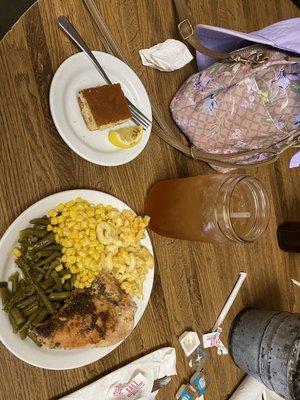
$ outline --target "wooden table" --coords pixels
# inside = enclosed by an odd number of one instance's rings
[[[178,336],[186,329],[194,329],[200,334],[211,329],[240,271],[248,271],[248,278],[223,327],[225,340],[231,322],[237,312],[247,305],[294,311],[299,310],[299,289],[292,286],[289,277],[300,278],[300,271],[295,268],[300,256],[281,252],[276,243],[276,229],[278,224],[286,220],[300,220],[300,180],[299,169],[289,170],[288,165],[292,150],[285,153],[276,164],[248,171],[264,183],[272,202],[271,220],[267,233],[256,243],[248,246],[200,244],[170,239],[152,234],[156,255],[155,281],[150,303],[139,325],[125,342],[104,359],[82,368],[68,371],[51,371],[39,369],[26,364],[15,357],[1,344],[0,351],[0,398],[4,400],[37,400],[56,399],[126,363],[161,346],[170,345],[176,347],[178,375],[157,397],[161,400],[172,399],[180,384],[192,375],[178,343]],[[0,163],[1,185],[0,199],[1,215],[0,230],[1,234],[23,210],[38,200],[52,193],[73,188],[91,188],[111,193],[127,203],[139,213],[143,213],[144,199],[150,187],[159,179],[213,173],[205,164],[187,158],[171,148],[152,134],[147,147],[139,157],[127,165],[111,168],[94,165],[81,158],[69,149],[56,131],[49,112],[48,93],[52,77],[60,63],[78,50],[57,27],[56,18],[62,14],[68,16],[91,47],[96,50],[103,48],[94,25],[81,0],[40,0],[18,22],[0,43],[0,124],[1,158]],[[97,4],[131,64],[144,83],[154,103],[168,114],[168,104],[179,85],[197,69],[193,63],[174,73],[163,73],[142,66],[137,50],[149,47],[170,37],[178,37],[172,0],[98,0]],[[201,0],[189,0],[196,21],[249,32],[282,19],[299,16],[299,11],[290,0]],[[228,356],[218,357],[215,350],[210,350],[206,368],[211,378],[211,385],[205,400],[225,400],[244,376]]]

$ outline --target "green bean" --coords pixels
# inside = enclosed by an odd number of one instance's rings
[[[50,277],[52,270],[54,270],[56,266],[60,264],[60,260],[59,259],[55,259],[57,260],[52,261],[50,265],[47,268],[46,277],[45,275],[46,279]]]
[[[36,261],[40,259],[40,258],[47,257],[53,254],[53,250],[49,250],[43,249],[38,251],[34,254],[33,260],[34,259]]]
[[[33,278],[30,272],[28,264],[22,260],[22,257],[18,257],[17,261],[21,260],[22,261],[18,263],[18,265],[21,269],[22,266],[22,270],[24,274],[31,283],[32,281],[33,287],[34,287],[36,292],[39,297],[43,302],[49,313],[54,314],[55,310],[51,302],[48,298],[44,291],[39,284]]]
[[[7,287],[8,285],[9,284],[5,281],[1,281],[0,283],[0,287]]]
[[[4,309],[6,305],[7,305],[11,298],[11,296],[10,292],[8,288],[4,286],[1,286],[0,289],[0,293],[2,301],[2,302]]]
[[[21,280],[18,286],[17,290],[13,296],[13,302],[16,303],[25,299],[31,296],[35,293],[35,290],[32,284],[26,285],[24,280]]]
[[[63,287],[65,291],[70,291],[72,289],[71,286],[71,281],[69,278],[64,285]]]
[[[55,283],[54,279],[51,277],[49,277],[49,278],[42,282],[41,282],[40,286],[41,286],[43,290],[45,290],[54,285]]]
[[[45,272],[44,268],[37,266],[33,266],[32,269],[36,272],[40,274],[45,275],[46,271]]]
[[[59,257],[62,255],[62,254],[59,248],[55,245],[50,245],[40,250],[35,253],[33,258],[36,260],[38,260],[45,257],[46,258],[50,256],[55,252],[56,252],[60,253],[56,256]],[[53,249],[50,248],[53,246]],[[52,259],[51,261],[53,261]]]
[[[58,274],[55,270],[51,272],[51,276],[54,280],[55,281],[55,285],[54,290],[59,291],[57,292],[61,292],[63,291],[63,287],[60,276]]]
[[[19,331],[20,336],[23,341],[26,337],[29,329],[32,323],[39,314],[41,312],[41,308],[39,307],[34,313],[30,315],[26,322],[21,328]]]
[[[20,232],[20,238],[23,239],[29,237],[36,237],[40,239],[44,238],[48,233],[47,231],[42,231],[36,230],[32,228],[28,228],[21,231]]]
[[[39,239],[39,238],[35,236],[36,237],[29,237],[28,240],[29,245],[36,243]]]
[[[46,217],[44,219],[44,217],[42,218],[36,218],[29,221],[29,223],[34,225],[35,224],[41,225],[45,225],[45,226],[49,224],[50,223],[50,219]]]
[[[57,251],[61,251],[62,247],[60,244],[54,244],[50,245],[44,248],[45,251],[51,251],[49,250],[55,251],[53,250]]]
[[[55,251],[53,252],[52,250],[52,254],[47,257],[42,259],[34,264],[33,268],[38,267],[40,267],[44,265],[49,263],[58,257],[62,256],[61,255],[61,252]]]
[[[18,257],[15,262],[22,271],[24,275],[25,279],[30,281],[31,280],[30,271],[29,273],[30,267],[30,266],[26,259],[25,258],[21,256],[22,257]]]
[[[64,290],[62,285],[60,282],[60,284],[57,282],[52,289],[53,290],[48,292],[48,293],[57,292],[62,292]]]
[[[46,227],[45,225],[38,224],[34,224],[33,227],[34,230],[41,231],[45,231]]]
[[[21,331],[20,329],[19,334],[19,335],[21,339],[22,340],[23,340],[27,337],[28,329],[27,327],[26,329],[24,328],[25,329]]]
[[[71,291],[66,291],[64,292],[54,292],[49,294],[49,299],[52,300],[64,300],[68,298],[71,294]]]
[[[34,293],[34,289],[30,292],[27,288],[26,290],[25,281],[20,279],[16,292],[12,294],[12,295],[9,299],[4,306],[4,310],[8,312],[10,309],[14,304],[15,303],[24,299],[30,295],[31,295]]]
[[[36,279],[37,282],[40,283],[42,282],[44,278],[44,274],[38,274],[38,275]]]
[[[12,307],[10,311],[10,314],[15,321],[18,326],[22,325],[25,321],[25,319],[23,315],[22,311],[15,307]]]
[[[9,279],[12,283],[12,293],[15,293],[16,292],[19,280],[19,274],[20,273],[16,272],[14,274],[9,277]]]
[[[58,275],[61,277],[65,276],[63,275],[69,274],[69,271],[66,269],[64,268],[58,272]]]
[[[35,302],[31,304],[26,308],[23,310],[23,314],[27,317],[29,317],[32,313],[36,311],[39,306],[39,305],[38,301],[35,301]]]
[[[28,244],[29,244],[27,236],[26,238],[20,238],[18,239],[18,243],[23,244],[23,243]]]
[[[48,233],[46,237],[43,238],[29,247],[30,252],[31,251],[35,250],[36,251],[41,249],[49,245],[54,243],[55,241],[53,233]]]
[[[41,347],[41,343],[38,341],[37,336],[34,332],[30,331],[29,330],[27,334],[28,336],[37,346]]]
[[[9,320],[13,330],[13,333],[17,333],[18,331],[18,327],[16,323],[16,322],[12,316],[12,315],[7,316],[9,317]]]
[[[52,269],[60,264],[61,262],[60,258],[56,258],[55,260],[50,263],[47,267],[48,269]]]
[[[49,313],[46,308],[43,308],[40,312],[36,317],[32,323],[33,326],[35,326],[45,321],[49,314]]]
[[[35,295],[33,295],[17,303],[16,304],[17,307],[21,309],[25,308],[29,305],[36,301],[37,300],[37,296]]]
[[[54,306],[56,310],[60,309],[63,305],[63,304],[57,301],[53,303]]]
[[[71,289],[73,289],[76,279],[76,274],[72,274],[70,281],[71,287]]]
[[[44,291],[39,284],[34,282],[34,286],[36,290],[38,295],[43,302],[46,308],[51,315],[55,314],[55,309],[52,304],[48,297]]]
[[[21,243],[20,249],[23,256],[26,256],[29,244],[30,243]]]

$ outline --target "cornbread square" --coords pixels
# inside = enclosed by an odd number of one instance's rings
[[[78,93],[78,100],[82,115],[87,126],[90,131],[101,130],[124,122],[130,120],[131,114],[126,100],[122,90],[120,84],[110,84],[101,86],[89,88],[82,90]]]

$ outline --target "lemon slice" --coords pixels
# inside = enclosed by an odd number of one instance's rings
[[[128,127],[120,128],[116,130],[111,130],[109,133],[108,138],[110,142],[111,143],[117,147],[122,148],[131,148],[137,145],[140,141],[142,137],[143,128],[140,126],[134,126],[132,127]]]

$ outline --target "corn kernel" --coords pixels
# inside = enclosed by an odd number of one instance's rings
[[[60,264],[56,266],[55,269],[57,272],[61,271],[63,269],[63,265],[61,264]]]
[[[66,261],[68,265],[70,265],[75,264],[76,260],[76,257],[71,255],[67,257],[67,261]]]
[[[89,238],[90,236],[90,240],[93,240],[91,241],[96,240],[96,233],[92,231],[90,231]]]
[[[53,226],[50,224],[48,224],[47,227],[47,231],[53,231]]]
[[[58,205],[57,203],[56,209],[61,212],[62,211],[64,210],[64,204],[60,203]]]
[[[65,219],[64,216],[61,215],[57,217],[58,223],[60,223],[60,224],[64,222]]]
[[[59,236],[63,236],[62,231],[63,230],[59,227],[56,228],[56,232]]]
[[[87,238],[83,238],[80,243],[81,243],[81,246],[84,247],[88,245],[89,244],[89,240]]]
[[[86,213],[88,218],[90,218],[94,217],[95,213],[93,209],[92,208],[88,210],[87,211]]]
[[[50,210],[48,214],[49,214],[50,217],[56,217],[58,214],[59,213],[55,210]]]
[[[22,255],[21,251],[18,247],[14,247],[12,251],[13,255],[18,258],[19,257]]]
[[[86,229],[88,225],[87,221],[84,221],[84,220],[80,223],[81,229],[85,230]]]
[[[54,217],[53,218],[52,217],[50,221],[52,225],[57,225],[58,223],[58,218]]]

